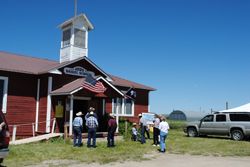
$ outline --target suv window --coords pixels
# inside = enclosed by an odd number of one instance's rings
[[[250,121],[250,114],[229,114],[230,116],[230,120],[233,121]]]
[[[213,122],[213,117],[215,116],[211,115],[206,115],[208,116],[204,117],[202,121],[205,122]]]
[[[216,115],[216,122],[225,122],[226,120],[226,115]]]

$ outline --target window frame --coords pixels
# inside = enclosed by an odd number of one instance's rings
[[[1,109],[3,113],[6,113],[7,111],[7,103],[8,89],[8,77],[0,76],[0,80],[3,80],[4,81],[3,90],[3,95],[2,108]]]
[[[70,27],[65,29],[64,29],[62,33],[62,48],[63,48],[67,47],[71,45],[71,40],[72,34],[71,30],[72,31]],[[64,32],[67,32],[65,31],[69,31],[70,34],[69,39],[70,40],[64,40]],[[69,41],[69,43],[66,43],[66,41]]]
[[[87,32],[84,30],[78,28],[74,28],[74,46],[76,46],[82,48],[86,48],[86,37],[87,33],[86,35]],[[82,37],[80,38],[79,39],[83,42],[80,44],[76,43],[79,41],[77,41],[78,37],[77,39],[78,35],[77,37],[77,31],[82,33]]]
[[[132,104],[131,105],[131,112],[132,110],[131,114],[129,114],[125,113],[126,109],[125,111],[125,105],[126,107],[125,102],[125,98],[118,98],[112,98],[112,113],[116,115],[130,117],[134,117],[134,107],[135,109],[134,104],[134,100],[131,100]],[[117,107],[116,109],[117,105],[115,103],[115,99],[116,99],[116,103],[118,100],[119,99],[121,99],[122,102],[120,108],[121,106],[121,114],[118,113],[117,115]]]

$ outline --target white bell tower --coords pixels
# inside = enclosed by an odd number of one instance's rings
[[[60,54],[60,63],[68,61],[71,61],[81,57],[88,56],[88,32],[94,29],[93,25],[92,25],[85,14],[80,14],[66,21],[60,25],[59,26],[62,31],[62,36]]]

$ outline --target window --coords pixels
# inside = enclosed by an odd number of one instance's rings
[[[4,112],[2,113],[6,113],[7,105],[7,92],[8,78],[6,77],[1,77],[0,75],[0,109]]]
[[[213,122],[213,115],[209,115],[203,118],[203,122]]]
[[[112,99],[112,113],[116,114],[118,110],[118,114],[128,116],[133,116],[134,114],[134,101],[130,99],[114,98],[116,99]]]
[[[230,114],[230,120],[233,121],[250,121],[250,114]]]
[[[113,112],[114,110],[113,114],[114,112],[116,115],[118,110],[118,114],[122,114],[122,99],[120,98],[115,98],[113,101],[114,106],[113,104]]]
[[[216,118],[216,122],[225,122],[226,120],[226,115],[217,115]]]
[[[71,29],[66,29],[68,30],[64,30],[63,33],[63,47],[69,46],[70,44],[71,33]]]
[[[132,115],[132,100],[130,99],[125,99],[125,113],[123,114],[128,115]]]
[[[85,44],[86,32],[82,30],[76,29],[74,29],[74,45],[80,47],[85,48]]]

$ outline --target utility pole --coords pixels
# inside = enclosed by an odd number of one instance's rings
[[[226,110],[228,110],[228,102],[226,102]]]
[[[78,16],[77,15],[77,0],[74,0],[74,17]]]

